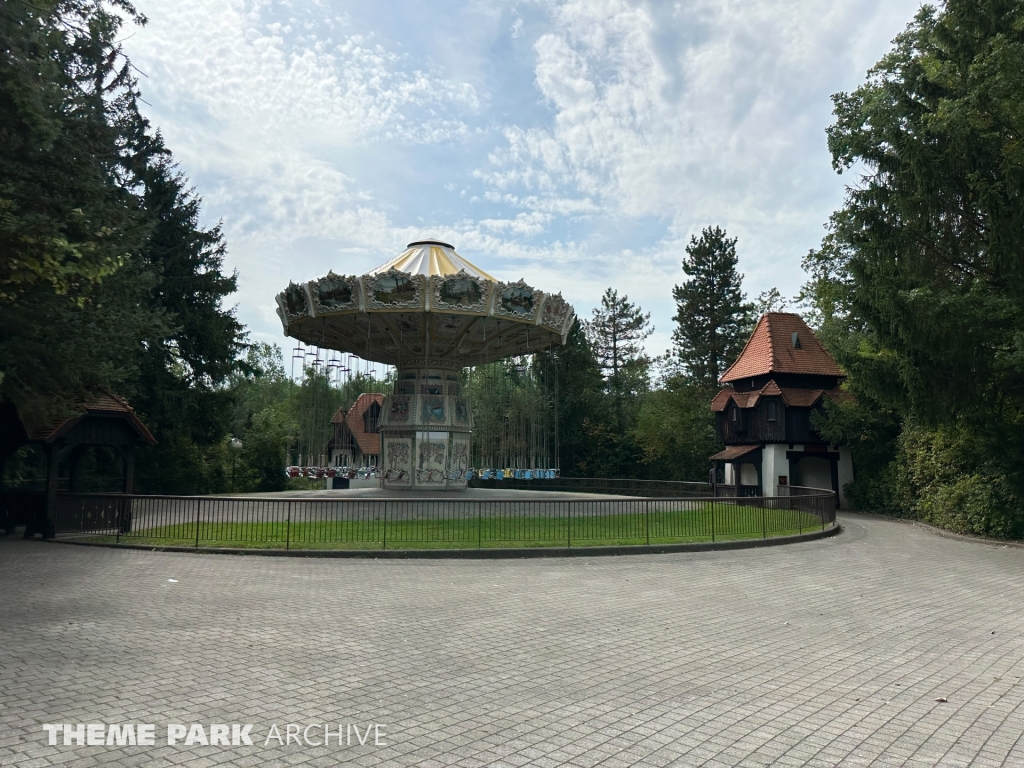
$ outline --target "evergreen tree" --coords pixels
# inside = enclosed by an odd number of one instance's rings
[[[601,396],[583,422],[589,451],[588,471],[592,476],[613,477],[633,477],[637,475],[641,451],[634,441],[634,429],[640,401],[649,389],[650,360],[643,352],[642,342],[653,332],[648,314],[609,287],[602,298],[601,306],[594,309],[592,320],[586,324],[586,334],[597,368],[603,379]]]
[[[584,322],[576,318],[570,330],[565,344],[540,355],[554,360],[558,381],[558,426],[559,452],[562,475],[569,477],[591,477],[596,475],[599,461],[591,434],[595,421],[600,419],[603,412],[602,404],[604,384],[600,367],[587,337]]]
[[[777,288],[773,287],[760,293],[753,304],[753,313],[755,317],[759,317],[766,313],[775,312],[785,312],[790,303],[783,297]]]
[[[707,227],[702,232],[700,238],[692,237],[686,249],[687,256],[683,259],[682,268],[689,279],[673,289],[673,296],[678,306],[673,320],[678,324],[673,332],[674,353],[685,375],[694,382],[709,388],[716,386],[719,378],[738,355],[750,331],[752,306],[746,302],[741,288],[742,276],[737,270],[736,239],[727,237],[723,229]]]
[[[1011,0],[949,0],[942,12],[926,5],[858,90],[834,96],[836,121],[828,132],[834,167],[841,172],[855,165],[867,169],[859,184],[849,190],[843,211],[832,220],[835,237],[850,250],[847,269],[853,283],[852,308],[868,325],[894,361],[901,384],[891,395],[929,421],[941,421],[980,407],[982,413],[1024,389],[1024,159],[1024,6]]]
[[[0,299],[9,303],[38,285],[75,299],[79,292],[117,270],[145,235],[145,224],[131,194],[122,183],[136,148],[130,137],[142,122],[136,107],[136,91],[129,64],[116,41],[124,16],[141,25],[146,21],[126,2],[114,2],[113,9],[92,0],[68,0],[40,4],[11,0],[0,5],[0,165]]]
[[[862,494],[892,505],[891,509],[961,530],[1019,536],[1024,530],[1024,436],[1024,191],[1024,5],[1014,0],[948,0],[941,9],[925,5],[858,90],[834,96],[836,123],[827,131],[835,170],[865,169],[858,184],[849,186],[844,207],[833,215],[825,243],[805,261],[814,271],[804,294],[812,298],[824,340],[850,375],[847,384],[857,399],[834,409],[821,431],[854,447]]]
[[[201,201],[175,166],[158,135],[149,141],[150,156],[141,173],[144,184],[142,198],[145,213],[153,222],[139,259],[155,278],[146,303],[165,318],[170,330],[147,338],[138,352],[137,374],[125,387],[132,390],[132,403],[161,442],[144,456],[138,471],[144,486],[148,475],[166,474],[168,465],[176,466],[176,474],[200,477],[205,471],[177,452],[177,445],[198,446],[199,452],[188,451],[188,457],[202,457],[203,450],[218,446],[231,427],[233,394],[222,385],[239,366],[245,332],[230,309],[223,306],[224,299],[236,290],[236,276],[223,274],[224,243],[219,225],[205,230],[199,223]]]
[[[133,189],[133,173],[145,124],[136,107],[137,95],[129,64],[116,41],[125,17],[139,24],[146,22],[127,2],[104,3],[78,0],[42,4],[11,0],[0,6],[0,233],[0,397],[28,411],[69,401],[87,389],[117,382],[132,372],[139,339],[162,330],[160,315],[141,305],[153,278],[131,260],[148,237],[149,222]]]
[[[221,445],[230,417],[230,394],[222,387],[242,351],[243,330],[223,301],[235,288],[235,277],[222,274],[224,248],[219,228],[203,229],[198,224],[200,202],[174,165],[168,150],[139,112],[137,83],[117,41],[124,21],[146,23],[127,0],[64,0],[43,3],[11,0],[0,5],[0,251],[0,400],[14,403],[24,415],[60,410],[91,390],[108,387],[129,398],[157,436],[160,446],[139,459],[140,488],[145,488],[146,468],[165,476],[194,473],[197,464],[217,475]]]
[[[587,325],[587,335],[598,365],[606,380],[608,390],[612,397],[616,423],[621,433],[625,428],[625,401],[628,396],[647,391],[650,360],[644,355],[642,343],[654,330],[649,324],[650,313],[644,314],[640,308],[629,301],[627,296],[620,297],[615,289],[608,288],[602,297],[601,306],[594,309],[592,319]]]

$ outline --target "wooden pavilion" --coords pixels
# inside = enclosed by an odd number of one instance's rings
[[[123,471],[120,484],[122,493],[131,494],[134,489],[134,462],[136,447],[157,444],[154,437],[124,399],[108,391],[100,391],[80,400],[58,417],[44,418],[20,415],[9,403],[0,407],[0,478],[4,464],[18,449],[27,444],[37,444],[43,449],[46,459],[45,491],[41,493],[9,493],[4,495],[4,519],[0,524],[5,530],[18,523],[26,524],[26,537],[40,531],[45,537],[52,536],[58,495],[62,491],[75,492],[79,490],[81,459],[90,448],[111,447],[120,458]]]
[[[849,448],[830,444],[813,428],[812,413],[823,410],[824,399],[838,400],[844,396],[839,387],[845,375],[799,315],[788,313],[768,313],[762,316],[738,358],[719,380],[723,387],[712,401],[718,438],[727,447],[712,457],[714,478],[724,494],[740,496],[776,496],[785,485],[832,489],[844,509],[848,505],[843,487],[854,479]]]

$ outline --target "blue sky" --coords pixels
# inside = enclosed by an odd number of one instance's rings
[[[318,2],[314,0],[144,0],[138,5],[151,21],[124,43],[139,70],[148,113],[204,200],[204,224],[223,222],[229,250],[227,265],[239,271],[238,314],[256,339],[284,343],[272,298],[291,280],[307,280],[327,272],[360,273],[394,256],[415,238],[439,237],[493,275],[563,293],[585,318],[609,285],[650,311],[656,331],[647,348],[655,355],[668,348],[674,310],[670,289],[683,279],[680,262],[686,242],[706,225],[720,225],[735,237],[748,296],[774,286],[791,297],[803,281],[799,259],[822,239],[823,225],[854,178],[833,173],[823,133],[831,121],[831,93],[855,88],[918,9],[917,0],[693,0],[653,3],[606,0],[511,2]]]

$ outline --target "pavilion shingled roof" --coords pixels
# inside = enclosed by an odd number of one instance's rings
[[[129,421],[140,437],[151,445],[155,445],[157,441],[126,400],[108,390],[99,390],[77,401],[71,408],[71,414],[38,421],[23,419],[27,436],[33,442],[51,442],[67,431],[83,418],[91,414],[104,415],[119,415]]]
[[[845,375],[802,318],[797,314],[773,312],[762,316],[739,356],[729,369],[720,378],[720,383],[727,383],[747,378],[777,373],[802,374],[841,377]],[[799,334],[800,348],[793,348],[793,333]]]

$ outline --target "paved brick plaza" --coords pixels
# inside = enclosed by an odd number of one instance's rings
[[[744,551],[626,557],[489,561],[291,559],[122,551],[0,539],[0,766],[42,766],[383,765],[689,766],[1024,765],[1024,549],[950,540],[907,525],[847,515],[843,535],[813,543]],[[262,746],[271,724],[384,723],[387,746]],[[42,723],[156,723],[157,747],[48,746]],[[255,746],[165,746],[166,723],[252,723]]]

